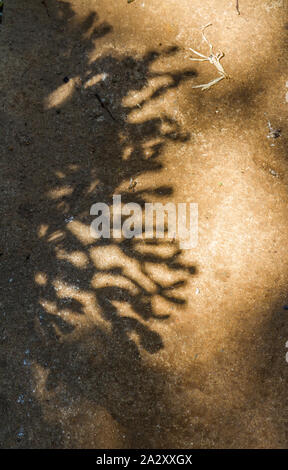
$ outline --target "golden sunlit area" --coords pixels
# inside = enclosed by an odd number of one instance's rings
[[[0,37],[1,136],[0,183],[1,196],[0,281],[0,449],[286,449],[288,445],[288,131],[287,119],[288,101],[288,0],[4,0]],[[190,221],[194,220],[193,243],[184,245],[180,235],[169,229],[174,207],[181,207],[191,206]],[[105,230],[105,236],[96,236],[95,223],[100,202],[111,220],[123,222],[123,230]],[[152,236],[127,236],[129,208],[134,208],[142,227],[152,220]],[[159,221],[145,210],[154,204],[172,209],[165,217],[163,237],[153,230]],[[103,235],[106,218],[97,227]]]

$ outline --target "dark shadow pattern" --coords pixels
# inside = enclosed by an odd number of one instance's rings
[[[108,52],[89,64],[87,57],[99,40],[111,32],[112,27],[93,13],[80,24],[76,22],[68,3],[64,3],[57,19],[47,3],[42,2],[44,8],[55,23],[55,37],[59,38],[59,60],[50,64],[51,53],[28,64],[20,79],[28,86],[19,98],[28,101],[27,116],[17,121],[16,147],[22,155],[15,163],[15,174],[21,186],[15,215],[21,223],[12,229],[16,248],[11,288],[7,290],[7,299],[18,306],[25,316],[15,309],[15,330],[7,325],[9,340],[3,343],[6,351],[13,351],[19,335],[24,349],[18,348],[18,358],[24,357],[28,365],[37,364],[47,371],[46,390],[60,395],[61,386],[65,389],[65,400],[69,402],[82,397],[105,408],[126,432],[125,447],[163,447],[169,424],[169,412],[164,399],[166,377],[143,363],[141,353],[155,354],[165,347],[165,341],[151,326],[151,321],[164,322],[170,318],[171,307],[185,305],[185,300],[176,292],[196,270],[195,266],[184,265],[180,260],[181,251],[175,242],[152,240],[144,244],[145,250],[140,251],[137,240],[99,240],[92,243],[80,238],[93,220],[89,213],[91,205],[99,201],[111,204],[113,195],[122,184],[127,188],[121,191],[122,202],[137,202],[142,208],[147,201],[161,201],[173,195],[173,187],[157,185],[157,174],[162,170],[161,155],[168,142],[185,143],[190,137],[175,120],[163,113],[135,123],[127,116],[149,105],[185,80],[193,78],[196,74],[192,69],[162,73],[150,72],[152,64],[159,58],[169,58],[177,53],[177,47],[151,51],[139,59]],[[26,384],[24,409],[29,410],[28,431],[22,427],[23,412],[19,412],[19,420],[14,419],[15,429],[6,430],[2,438],[2,446],[43,447],[62,447],[62,431],[60,424],[53,425],[43,424],[33,385],[33,377],[27,370],[25,378],[19,371],[20,383]],[[42,104],[49,94],[62,87],[68,87],[75,84],[67,98],[43,110]],[[176,275],[173,283],[156,281],[147,269],[147,264],[163,267]],[[125,106],[125,100],[130,93],[149,90],[148,80],[163,79],[134,107]],[[151,187],[137,190],[137,176],[150,173]],[[99,325],[86,318],[88,306],[94,302],[97,309],[95,316],[99,315]],[[29,102],[32,92],[29,86],[42,69],[41,87],[33,91],[33,103]],[[159,314],[154,307],[155,296],[166,302],[166,311]],[[9,404],[3,409],[9,422],[14,407]],[[114,261],[105,261],[105,250],[110,250]],[[7,387],[11,390],[14,371],[7,378]],[[58,282],[65,286],[67,293],[59,294]],[[97,83],[88,87],[86,83],[99,75]],[[73,225],[80,228],[78,235],[69,228]],[[12,364],[20,371],[22,366],[13,359]],[[72,322],[65,319],[66,311],[74,318]],[[170,254],[159,254],[162,248],[167,248]],[[47,33],[47,51],[51,47]],[[86,328],[79,327],[83,319]],[[74,255],[80,259],[71,262]],[[15,287],[21,278],[21,287]],[[42,125],[37,131],[39,119]],[[68,19],[71,26],[66,30]]]

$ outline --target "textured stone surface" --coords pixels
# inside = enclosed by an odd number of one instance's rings
[[[241,15],[237,15],[234,1],[224,0],[136,0],[128,5],[126,1],[85,0],[30,2],[9,0],[0,29],[1,137],[1,218],[0,431],[0,447],[164,448],[287,447],[287,390],[288,368],[285,344],[288,339],[287,306],[288,263],[287,252],[288,211],[287,134],[287,8],[284,1],[239,1]],[[197,248],[180,252],[177,241],[162,245],[114,240],[96,242],[89,237],[90,206],[97,201],[110,202],[113,194],[120,194],[126,202],[195,202],[199,204],[199,242]],[[201,25],[213,23],[206,33],[215,48],[226,52],[222,63],[230,77],[205,92],[191,88],[218,76],[211,64],[191,61],[189,47],[208,54],[200,33]],[[279,138],[271,137],[271,130],[281,130]]]

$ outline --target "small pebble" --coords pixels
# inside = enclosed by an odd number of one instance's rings
[[[279,176],[278,175],[273,169],[269,169],[270,174],[275,177]]]
[[[24,430],[23,426],[21,426],[19,432],[17,434],[17,438],[20,439],[24,437]]]
[[[24,395],[22,394],[20,395],[19,396],[17,400],[17,403],[22,404],[24,404],[25,398],[24,400]]]

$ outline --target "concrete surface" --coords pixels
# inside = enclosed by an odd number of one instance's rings
[[[288,98],[287,45],[288,18],[286,0],[239,0],[240,16],[233,0],[136,0],[128,5],[126,0],[8,1],[0,30],[1,50],[0,73],[1,92],[1,212],[0,447],[17,448],[199,448],[287,448],[287,395],[288,365],[285,359],[288,338],[287,249],[288,218],[287,113]],[[176,242],[150,244],[133,240],[94,241],[89,235],[90,206],[97,201],[111,203],[113,194],[121,194],[125,202],[194,202],[199,204],[199,242],[196,249],[180,251]],[[205,54],[209,51],[201,38],[200,27],[211,22],[206,32],[215,49],[226,52],[222,63],[230,77],[206,91],[191,88],[218,76],[211,64],[190,61],[189,46]]]

